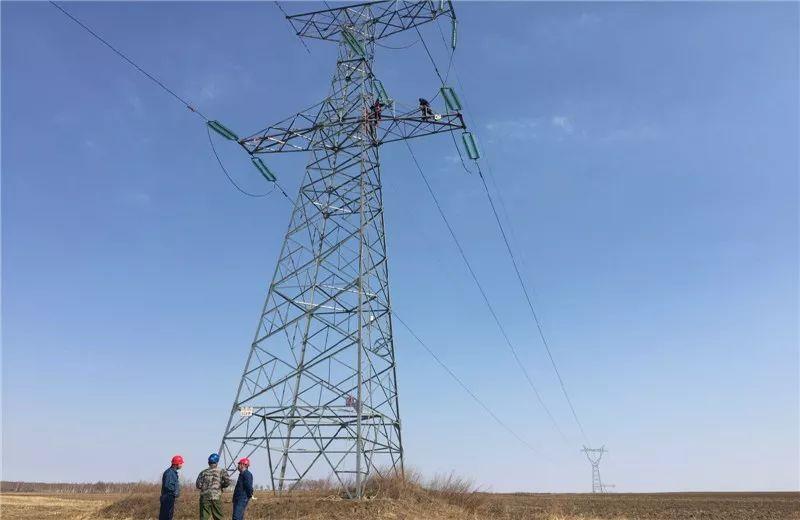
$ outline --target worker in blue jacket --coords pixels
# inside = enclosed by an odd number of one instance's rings
[[[239,475],[233,495],[233,520],[244,520],[245,511],[249,501],[253,496],[253,478],[252,474],[249,470],[250,462],[248,458],[243,458],[238,461],[237,467]]]
[[[175,455],[171,461],[171,466],[165,470],[162,476],[162,483],[160,499],[160,503],[159,520],[173,520],[175,500],[180,496],[180,484],[178,474],[178,470],[182,468],[184,461],[183,457],[179,455]]]

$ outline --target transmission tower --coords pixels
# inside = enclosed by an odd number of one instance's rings
[[[604,453],[608,453],[604,446],[600,448],[590,448],[583,446],[582,452],[585,454],[592,467],[592,493],[606,493],[609,488],[613,488],[613,485],[604,485],[601,479],[599,467],[600,462]]]
[[[265,176],[275,178],[261,158],[273,153],[306,152],[310,155],[258,325],[219,449],[225,466],[231,471],[239,457],[253,457],[269,468],[270,488],[277,493],[296,489],[307,478],[332,478],[352,497],[361,498],[366,478],[372,474],[403,473],[403,458],[383,208],[379,148],[384,143],[465,129],[459,105],[450,88],[441,88],[447,109],[438,114],[412,103],[409,109],[391,99],[373,71],[375,42],[442,17],[450,17],[455,31],[455,17],[451,2],[388,2],[364,3],[287,16],[298,37],[336,42],[339,53],[328,96],[317,104],[246,138],[231,137],[245,149]]]

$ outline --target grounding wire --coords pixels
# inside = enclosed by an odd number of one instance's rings
[[[404,320],[398,316],[394,310],[390,310],[391,314],[411,335],[428,353],[437,363],[441,368],[445,370],[456,383],[482,408],[491,416],[493,420],[526,447],[536,454],[543,455],[542,453],[522,437],[495,414],[490,407],[483,402],[436,354],[410,327]]]
[[[202,118],[206,121],[209,119],[197,109],[176,93],[154,76],[146,71],[125,54],[116,48],[85,24],[71,14],[55,2],[48,2],[60,11],[74,22],[84,29],[95,38],[109,48],[136,69],[184,105],[188,109]]]
[[[562,392],[569,407],[572,415],[585,441],[590,444],[588,437],[575,409],[564,382],[551,351],[540,320],[534,306],[528,290],[520,271],[519,267],[503,225],[499,216],[493,199],[478,161],[475,162],[481,182],[513,266],[514,270],[535,323],[541,340],[558,381]],[[513,226],[492,170],[491,163],[486,159],[490,177],[496,192],[503,213],[513,236]],[[473,113],[467,104],[464,88],[457,71],[453,66],[453,72],[462,93],[466,109]],[[443,31],[437,19],[436,25],[444,46],[448,47]],[[454,139],[454,144],[461,157],[460,149]]]
[[[529,373],[525,368],[519,356],[488,297],[487,293],[478,278],[456,234],[434,192],[417,159],[415,154],[408,141],[404,140],[414,163],[428,191],[460,254],[491,315],[502,335],[517,365],[523,374],[539,403],[562,438],[566,442],[566,437],[549,409],[542,398]]]

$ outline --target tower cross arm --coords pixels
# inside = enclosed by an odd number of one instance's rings
[[[408,114],[386,117],[382,117],[376,126],[376,140],[379,144],[426,136],[438,133],[462,130],[466,128],[462,115],[456,112],[426,116],[413,112]]]
[[[321,150],[338,151],[361,146],[360,139],[368,139],[372,145],[376,145],[440,133],[466,129],[462,115],[457,112],[438,114],[423,114],[418,108],[409,111],[392,114],[384,113],[378,116],[368,111],[360,116],[350,116],[331,121],[324,121],[307,114],[300,114],[239,140],[239,144],[250,154],[259,154]]]
[[[432,21],[441,16],[455,17],[452,2],[448,0],[442,0],[415,2],[399,2],[393,0],[370,2],[286,16],[298,36],[315,39],[338,41],[341,37],[342,28],[362,24],[367,20],[374,28],[373,40],[378,40]]]
[[[253,134],[238,140],[239,144],[249,153],[303,152],[315,149],[311,144],[320,140],[320,132],[330,125],[324,122],[324,111],[331,99],[326,99],[310,108],[273,124]]]

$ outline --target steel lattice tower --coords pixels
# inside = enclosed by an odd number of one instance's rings
[[[598,448],[590,448],[583,446],[583,451],[590,463],[592,467],[592,493],[606,493],[606,486],[603,485],[600,474],[599,465],[602,458],[603,454],[607,452],[604,447]]]
[[[416,108],[400,111],[373,73],[375,41],[446,15],[455,20],[450,2],[374,2],[287,16],[299,36],[337,42],[338,57],[328,97],[315,106],[238,141],[257,162],[262,154],[305,151],[310,155],[266,299],[221,444],[224,467],[232,470],[238,457],[253,457],[257,467],[268,466],[270,487],[276,492],[291,490],[306,479],[333,477],[353,498],[362,496],[365,479],[373,473],[402,472],[403,460],[384,221],[379,147],[384,143],[465,128],[458,110],[432,116]],[[375,101],[384,103],[383,115],[374,116]]]

